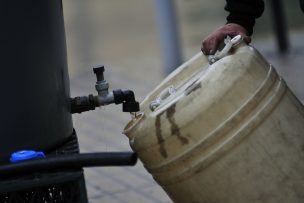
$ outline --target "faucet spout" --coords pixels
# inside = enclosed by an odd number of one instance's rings
[[[133,112],[137,112],[140,110],[139,105],[139,103],[135,100],[135,96],[133,91],[129,90],[125,90],[123,91],[119,89],[120,90],[114,90],[113,92],[115,104],[119,104],[122,103],[123,108],[123,112],[128,112],[132,113]]]

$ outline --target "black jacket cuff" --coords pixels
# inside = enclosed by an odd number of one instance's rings
[[[230,23],[235,23],[240,25],[246,29],[247,31],[247,33],[250,37],[253,33],[253,27],[255,24],[255,19],[241,14],[235,13],[230,13],[227,18],[227,24]]]

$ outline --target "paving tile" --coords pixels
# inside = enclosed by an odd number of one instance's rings
[[[116,197],[120,199],[124,199],[127,203],[163,203],[162,197],[158,195],[156,196],[152,196],[151,194],[143,192],[143,190],[139,191],[129,191],[122,193],[115,194],[115,198]]]
[[[128,189],[125,185],[121,184],[121,181],[123,181],[123,179],[115,178],[112,177],[114,176],[109,176],[109,175],[104,173],[100,173],[101,170],[98,170],[94,168],[90,168],[92,169],[87,169],[85,170],[85,174],[86,182],[87,180],[90,184],[88,186],[89,190],[92,186],[92,188],[100,190],[103,193],[115,193],[123,191],[125,191]]]
[[[172,203],[172,201],[164,191],[162,188],[154,185],[155,186],[144,188],[143,187],[143,192],[147,194],[150,194],[151,196],[156,197],[158,198],[160,203]]]
[[[124,198],[120,197],[116,197],[115,195],[104,195],[106,196],[92,198],[90,199],[90,203],[128,203],[128,201],[125,201]],[[132,203],[136,203],[138,202],[134,202]]]

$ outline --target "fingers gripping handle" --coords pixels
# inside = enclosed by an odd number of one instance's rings
[[[209,55],[208,60],[209,60],[209,64],[213,64],[214,63],[220,59],[228,55],[230,51],[233,46],[238,44],[243,40],[241,36],[242,35],[238,35],[232,38],[229,36],[226,37],[224,41],[225,45],[223,49],[220,52],[218,49],[214,55]]]

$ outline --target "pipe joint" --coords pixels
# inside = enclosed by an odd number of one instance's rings
[[[108,82],[104,78],[104,66],[94,66],[93,71],[96,75],[97,81],[95,85],[95,89],[97,90],[98,94],[97,96],[90,95],[86,97],[76,97],[71,99],[71,113],[81,113],[85,111],[93,110],[97,107],[108,105],[113,103],[118,104],[122,104],[123,112],[129,112],[131,113],[139,111],[139,103],[135,100],[135,96],[133,91],[129,90],[121,91],[123,90],[115,90],[111,92],[108,91],[109,87]]]

